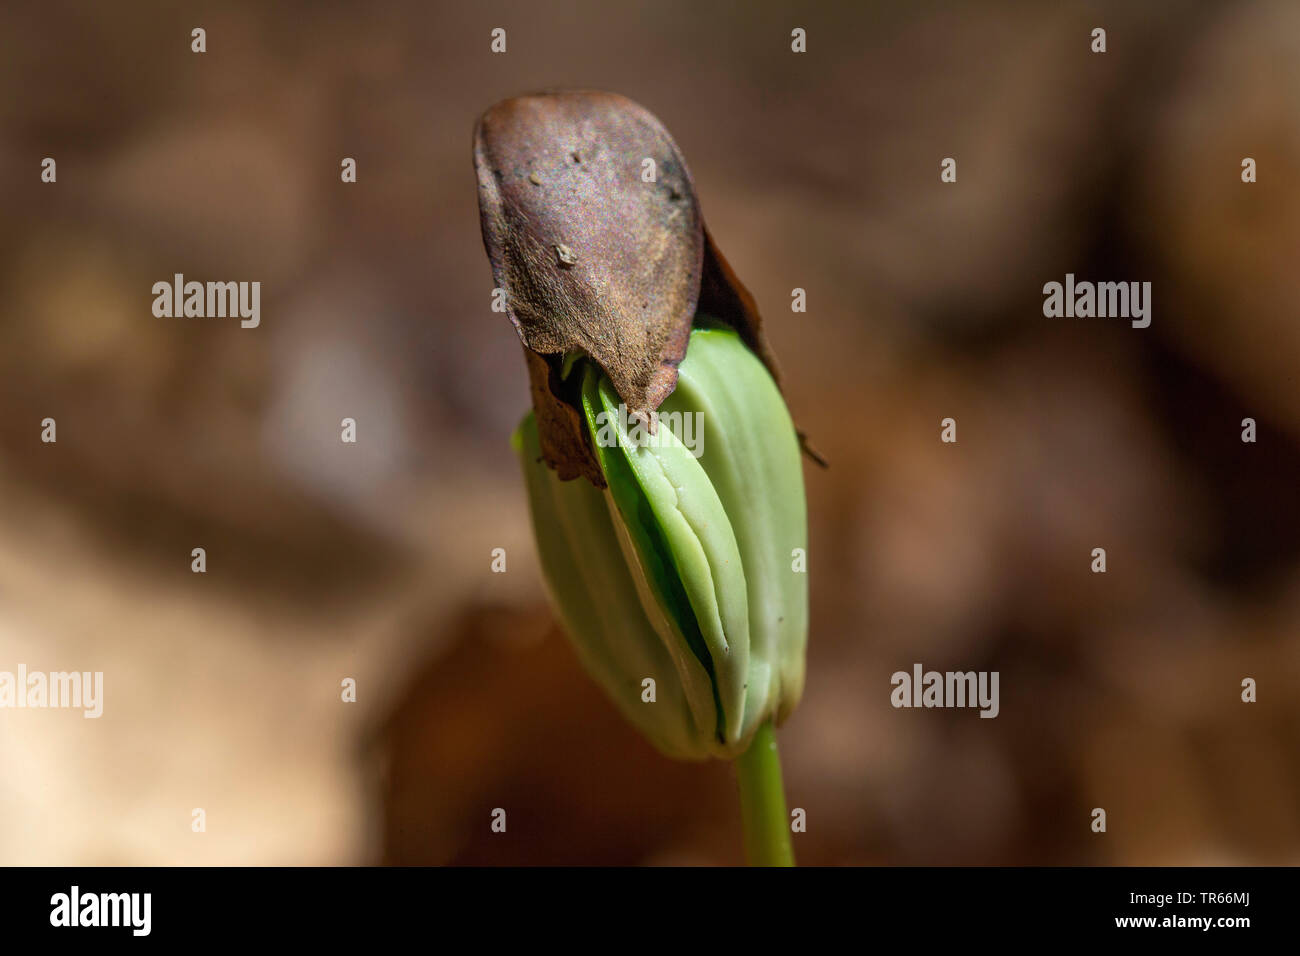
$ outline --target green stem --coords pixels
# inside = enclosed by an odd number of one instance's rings
[[[795,866],[778,750],[772,723],[768,720],[757,732],[748,750],[735,761],[738,779],[747,860],[751,866]]]

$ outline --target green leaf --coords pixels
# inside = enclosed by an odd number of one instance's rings
[[[648,615],[659,628],[670,653],[681,662],[689,652],[704,668],[711,681],[718,712],[719,743],[730,746],[741,740],[749,662],[748,610],[744,570],[730,521],[704,470],[671,430],[662,427],[648,444],[638,445],[629,436],[614,388],[590,366],[583,384],[583,401],[597,456],[625,534],[620,536]]]
[[[660,408],[661,421],[675,421],[674,413],[700,413],[704,427],[698,438],[702,453],[699,460],[735,531],[747,585],[750,661],[749,688],[742,735],[749,736],[768,714],[782,722],[799,701],[803,691],[808,623],[807,574],[792,570],[793,550],[807,548],[807,519],[800,450],[796,429],[774,380],[762,362],[743,343],[734,331],[697,320],[686,359],[680,368],[677,388]]]
[[[710,684],[703,670],[692,680],[706,705],[700,710],[689,698],[679,668],[642,609],[635,582],[624,558],[604,494],[584,480],[561,481],[542,460],[535,417],[529,412],[511,439],[522,464],[541,564],[552,602],[584,667],[607,694],[622,714],[665,755],[681,759],[700,759],[714,752],[715,715]],[[654,678],[657,698],[652,704],[642,700],[642,680]]]

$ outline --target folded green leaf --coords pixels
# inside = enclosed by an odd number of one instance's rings
[[[630,418],[609,381],[592,361],[579,363],[583,412],[606,489],[598,491],[586,481],[560,482],[542,465],[529,419],[521,429],[522,452],[542,558],[554,598],[586,666],[632,720],[663,750],[679,756],[737,756],[766,719],[784,720],[801,695],[807,624],[806,576],[792,567],[793,550],[806,548],[806,520],[798,440],[780,393],[764,365],[730,329],[707,327],[694,329],[675,392],[662,404],[656,427],[646,428]],[[670,669],[671,694],[652,705],[641,702],[639,684],[650,666]],[[655,678],[661,695],[666,681]]]
[[[624,560],[604,494],[584,480],[562,481],[543,463],[535,418],[530,411],[512,439],[523,466],[538,549],[551,600],[584,667],[608,695],[620,712],[666,755],[686,759],[706,756],[698,742],[712,738],[715,718],[707,677],[702,673],[692,681],[708,705],[697,715],[674,663],[655,628],[643,613],[631,574]],[[655,680],[655,703],[643,702],[643,680]]]

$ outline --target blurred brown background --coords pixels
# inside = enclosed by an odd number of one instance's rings
[[[135,3],[125,6],[43,1],[0,6],[0,669],[104,670],[106,712],[0,711],[0,863],[733,863],[741,859],[730,768],[665,762],[622,725],[549,623],[508,434],[528,403],[523,363],[510,326],[492,311],[469,152],[474,118],[497,98],[550,86],[607,87],[642,102],[666,124],[689,159],[711,232],[766,314],[793,411],[833,466],[810,471],[812,627],[806,699],[781,733],[789,798],[809,819],[795,846],[802,863],[1300,863],[1300,268],[1300,8],[1292,3],[997,4],[567,3]],[[889,675],[914,664],[1001,672],[1001,715],[891,709]],[[1153,324],[1043,318],[1041,286],[1069,272],[1083,279],[1153,281]],[[262,323],[153,317],[151,285],[179,271],[196,280],[261,280]],[[508,834],[488,832],[493,807],[508,808]],[[509,573],[488,573],[493,547],[507,548]],[[943,417],[958,419],[958,445],[938,441]],[[939,161],[957,158],[958,184],[940,184]],[[1109,573],[1090,573],[1091,548],[1107,548]],[[339,442],[341,418],[358,420],[358,444]],[[791,288],[807,289],[808,314],[790,314]],[[1259,183],[1240,183],[1242,157],[1258,160]],[[489,52],[491,28],[507,28],[508,53]],[[1259,703],[1239,702],[1244,676],[1259,681]],[[208,573],[190,573],[191,548],[207,548]],[[339,182],[342,157],[358,160],[357,184]],[[1108,29],[1108,53],[1089,52],[1093,27]],[[43,157],[57,159],[58,184],[39,182]],[[358,703],[340,703],[340,680],[358,680]],[[793,27],[807,29],[808,53],[789,52]],[[58,420],[58,444],[39,441],[45,416]],[[1258,444],[1239,441],[1245,416],[1258,420]],[[1096,806],[1108,810],[1107,834],[1088,829]],[[192,808],[207,810],[207,832],[191,833]],[[189,51],[196,26],[207,30],[207,53]]]

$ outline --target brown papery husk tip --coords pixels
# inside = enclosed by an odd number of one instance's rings
[[[691,174],[673,138],[653,115],[626,97],[599,91],[553,91],[507,99],[486,110],[476,126],[473,147],[484,241],[496,287],[505,290],[507,313],[523,344],[543,456],[563,480],[583,476],[599,487],[604,485],[575,396],[558,375],[566,353],[585,353],[602,368],[631,415],[648,415],[672,393],[697,310],[733,326],[779,382],[778,370],[753,299],[716,248],[703,223]],[[642,178],[653,167],[653,180]]]

